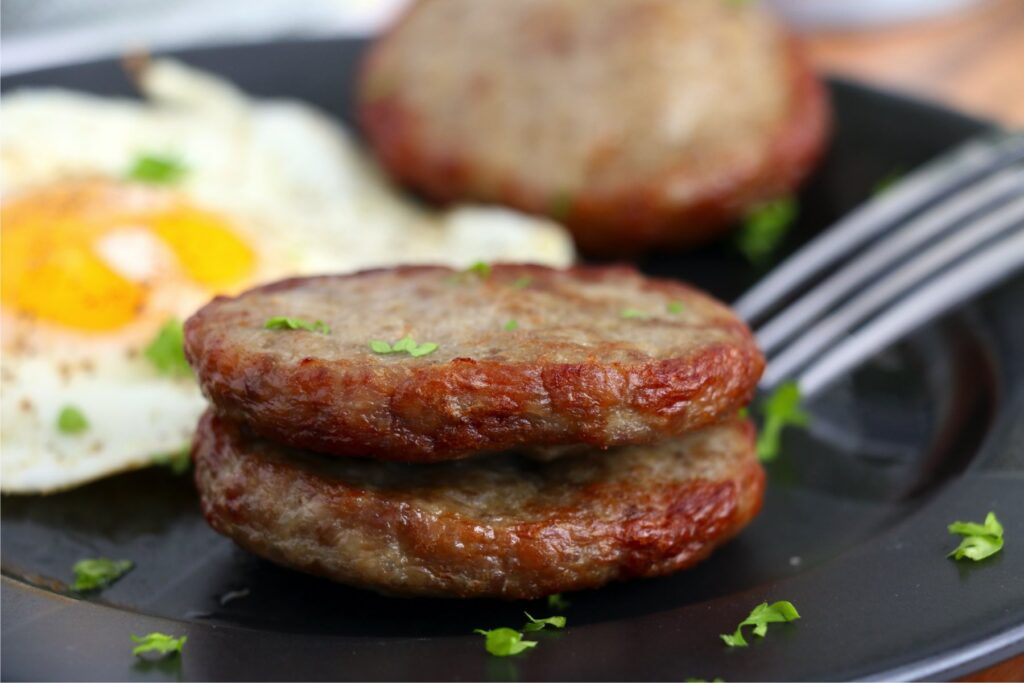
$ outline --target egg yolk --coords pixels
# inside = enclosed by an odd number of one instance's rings
[[[148,289],[159,284],[147,278],[130,279],[110,266],[97,247],[104,238],[126,228],[144,231],[168,247],[185,278],[214,293],[245,283],[255,267],[255,253],[233,233],[228,223],[215,213],[193,207],[165,191],[101,181],[88,181],[45,188],[7,200],[0,209],[0,229],[2,233],[0,297],[4,306],[45,321],[79,329],[95,331],[113,330],[132,322],[145,307]]]

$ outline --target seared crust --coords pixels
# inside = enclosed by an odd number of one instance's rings
[[[509,453],[459,462],[419,465],[329,458],[291,450],[259,439],[209,410],[201,420],[194,443],[195,475],[204,515],[212,527],[250,551],[284,566],[392,595],[528,599],[563,591],[597,587],[615,580],[663,575],[693,565],[744,527],[761,508],[765,475],[754,453],[752,425],[739,419],[655,446],[625,447],[611,456],[601,453],[567,456],[542,464]]]
[[[364,64],[360,90],[360,115],[365,133],[385,167],[402,182],[436,201],[484,200],[555,217],[568,225],[581,249],[592,254],[619,256],[656,247],[691,245],[715,237],[754,204],[790,192],[806,176],[825,146],[830,118],[826,94],[797,43],[784,37],[754,4],[706,0],[506,0],[486,4],[474,0],[417,3],[392,30],[376,43]]]
[[[647,443],[705,426],[735,412],[750,399],[765,364],[748,328],[726,307],[694,289],[674,281],[649,279],[626,267],[578,267],[562,271],[539,266],[496,265],[486,278],[441,267],[411,266],[346,275],[294,279],[258,288],[233,299],[220,296],[199,311],[185,324],[185,349],[203,390],[224,415],[246,423],[260,435],[281,443],[331,454],[408,461],[434,461],[517,447],[583,443],[598,447]],[[396,341],[408,335],[420,343],[438,343],[437,351],[416,359],[405,353],[378,355],[369,349],[369,340]],[[332,334],[264,329],[264,322],[275,315],[326,321]],[[519,327],[505,329],[513,319]]]

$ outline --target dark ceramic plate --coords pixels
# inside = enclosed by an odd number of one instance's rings
[[[785,434],[783,457],[769,467],[770,484],[764,512],[745,533],[694,570],[659,580],[640,581],[572,595],[566,631],[541,635],[542,645],[517,659],[490,658],[472,629],[521,624],[523,608],[545,615],[545,605],[388,599],[275,567],[234,547],[205,527],[189,479],[159,469],[127,474],[51,497],[5,497],[2,502],[3,679],[673,679],[722,677],[726,680],[952,677],[1024,650],[1024,327],[1021,322],[1024,278],[1018,278],[881,354],[813,401],[814,428]],[[802,195],[800,223],[785,246],[789,250],[869,196],[879,179],[908,170],[987,126],[958,114],[843,82],[831,83],[838,124],[830,155]],[[333,41],[206,49],[182,54],[188,62],[225,74],[254,95],[298,97],[351,123],[353,74],[364,43]],[[720,244],[691,255],[645,261],[644,269],[693,281],[730,300],[759,277],[727,244]],[[1005,551],[979,564],[953,562],[944,556],[957,543],[945,528],[954,519],[979,520],[995,509],[1008,531]],[[132,92],[117,63],[101,62],[7,78],[3,89],[50,83],[112,95]],[[743,650],[724,647],[717,634],[731,632],[756,603],[784,599],[794,601],[803,617],[798,623],[773,626],[768,637]],[[78,598],[65,589],[75,560],[95,556],[132,558],[138,568],[100,595]],[[155,663],[135,660],[128,636],[152,631],[189,635],[183,656]],[[249,594],[226,602],[233,591]]]

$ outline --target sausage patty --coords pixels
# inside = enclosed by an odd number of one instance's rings
[[[693,565],[744,527],[761,508],[765,475],[754,453],[752,424],[736,419],[656,446],[626,446],[612,455],[594,452],[539,462],[512,453],[428,465],[331,458],[285,448],[250,435],[245,428],[208,411],[201,420],[194,442],[195,475],[204,515],[212,527],[248,550],[281,565],[393,595],[527,599],[563,591],[597,587],[615,580],[663,575]]]
[[[662,245],[687,245],[709,239],[756,203],[790,192],[808,172],[826,140],[829,115],[825,93],[802,53],[754,3],[717,0],[448,0],[419,2],[375,44],[364,64],[359,93],[362,126],[381,161],[397,179],[438,201],[484,200],[555,217],[568,225],[582,250],[616,256]]]
[[[236,298],[216,298],[185,323],[185,350],[204,392],[224,415],[249,424],[258,434],[280,443],[330,454],[410,461],[434,461],[517,447],[583,443],[600,447],[651,442],[711,424],[748,403],[763,368],[763,359],[747,327],[725,306],[682,283],[647,278],[627,267],[578,267],[562,271],[539,266],[496,265],[493,269],[462,273],[442,267],[410,266],[345,275],[294,279],[254,289]],[[278,315],[327,323],[331,333],[264,328],[266,321]],[[370,343],[390,345],[410,336],[424,355],[373,352]]]

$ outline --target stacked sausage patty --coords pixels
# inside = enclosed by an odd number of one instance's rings
[[[749,401],[764,364],[749,331],[726,307],[684,284],[647,278],[626,267],[586,267],[558,270],[535,266],[501,265],[464,271],[418,266],[283,281],[209,303],[185,324],[186,353],[212,406],[199,425],[193,451],[203,511],[212,527],[258,555],[287,566],[389,594],[522,599],[605,584],[611,580],[662,575],[691,565],[743,528],[760,508],[765,478],[754,452],[752,426],[737,413]]]

